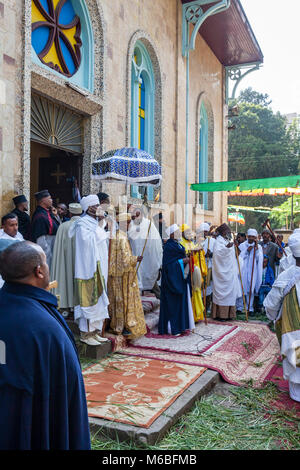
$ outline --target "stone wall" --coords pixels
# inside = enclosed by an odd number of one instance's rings
[[[11,209],[11,199],[19,190],[21,186],[21,164],[22,142],[21,136],[22,130],[23,58],[22,40],[23,2],[20,0],[11,0],[10,2],[6,1],[0,1],[0,214],[2,215]]]

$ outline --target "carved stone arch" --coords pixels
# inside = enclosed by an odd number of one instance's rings
[[[162,129],[163,116],[162,115],[162,82],[161,69],[159,57],[156,47],[152,39],[148,33],[139,29],[132,36],[129,42],[127,55],[126,82],[126,146],[130,146],[131,130],[131,81],[132,59],[136,42],[141,41],[146,48],[151,60],[153,69],[155,85],[154,116],[154,158],[162,164],[162,144],[163,140]]]
[[[199,182],[199,177],[200,139],[200,121],[202,103],[204,105],[207,114],[208,124],[208,153],[207,151],[208,159],[208,182],[213,182],[214,180],[214,115],[212,106],[210,101],[207,96],[206,92],[201,92],[199,96],[197,101],[196,112],[196,125],[195,134],[196,138],[195,147],[195,167],[196,181]],[[211,211],[214,209],[214,194],[209,192],[208,197],[208,210]],[[199,193],[196,192],[196,198],[195,203],[199,205]]]
[[[94,94],[103,100],[105,96],[105,83],[106,61],[106,56],[105,52],[107,48],[106,45],[106,25],[103,11],[102,6],[100,0],[85,0],[89,11],[93,30],[94,38]]]

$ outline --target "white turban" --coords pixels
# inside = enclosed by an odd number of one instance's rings
[[[205,231],[209,231],[210,229],[210,227],[208,223],[202,223],[196,230],[196,232],[197,234]]]
[[[179,226],[176,224],[174,224],[172,225],[166,229],[166,233],[169,238],[170,236],[170,235],[174,233],[178,230],[180,230]]]
[[[99,205],[99,199],[97,195],[88,195],[90,196],[86,196],[81,199],[80,203],[83,211],[86,212],[88,208],[92,206]]]
[[[254,229],[249,229],[247,232],[247,236],[252,236],[257,237],[258,235],[257,231]]]
[[[300,257],[300,236],[299,231],[298,233],[294,233],[289,237],[288,241],[288,245],[294,257]]]

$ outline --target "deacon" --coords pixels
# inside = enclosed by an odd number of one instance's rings
[[[140,296],[137,274],[136,272],[137,264],[143,260],[142,256],[133,256],[127,237],[127,231],[131,222],[131,214],[127,213],[122,213],[117,216],[118,227],[115,234],[111,239],[109,269],[108,288],[108,292],[110,303],[109,308],[110,320],[110,328],[114,334],[125,336],[130,339],[137,338],[146,334],[146,327],[143,309]]]
[[[18,230],[22,235],[25,240],[30,240],[30,217],[27,212],[28,212],[28,202],[25,196],[23,195],[19,195],[15,197],[14,196],[13,201],[15,205],[15,209],[11,212],[16,214],[18,218],[18,222],[19,226]]]
[[[167,234],[169,238],[165,244],[163,253],[160,310],[158,329],[160,335],[165,335],[170,334],[178,336],[188,330],[192,330],[194,326],[193,312],[191,303],[189,265],[189,257],[187,257],[184,247],[180,243],[182,233],[178,225],[175,224],[166,229]]]
[[[34,194],[38,205],[32,217],[31,232],[32,241],[41,246],[45,253],[47,258],[47,263],[50,269],[51,267],[52,257],[55,239],[56,234],[59,226],[59,223],[53,214],[51,209],[53,204],[53,201],[47,189]]]
[[[217,236],[215,240],[212,263],[213,291],[212,318],[223,321],[236,318],[236,300],[239,292],[238,281],[238,267],[236,258],[234,245],[231,238],[231,231],[228,225],[224,223],[216,229]]]
[[[160,236],[152,220],[150,220],[144,216],[143,208],[135,208],[132,212],[132,221],[129,226],[128,232],[128,236],[133,256],[143,256],[143,259],[138,266],[137,277],[138,275],[139,288],[143,291],[152,291],[158,278],[162,263],[162,245]]]
[[[242,261],[242,265],[241,270],[243,287],[246,298],[246,305],[250,315],[254,316],[254,297],[259,295],[259,291],[262,283],[263,271],[263,262],[264,256],[262,248],[258,242],[258,232],[254,229],[249,229],[247,233],[247,241],[239,245],[240,254],[240,258]],[[242,306],[243,302],[241,296],[237,301],[237,306],[238,310],[242,310]],[[255,252],[255,259],[254,256],[254,250]]]
[[[284,379],[289,381],[289,393],[291,398],[300,403],[300,358],[299,354],[300,346],[300,237],[296,234],[292,234],[288,240],[288,245],[296,262],[296,266],[291,266],[286,270],[280,274],[274,283],[272,289],[264,300],[264,306],[266,310],[266,314],[269,319],[275,322],[275,327],[281,350],[283,373]]]
[[[0,407],[1,411],[0,442],[0,450],[90,450],[90,443],[88,416],[84,385],[77,351],[73,336],[64,320],[57,310],[57,298],[47,291],[49,283],[49,271],[44,251],[37,245],[27,241],[13,244],[0,253],[0,274],[6,282],[0,292],[0,338],[6,349],[6,361],[0,365]]]
[[[16,214],[14,213],[9,213],[2,217],[1,221],[2,225],[2,229],[0,229],[0,239],[4,239],[13,240],[23,241],[24,240],[22,235],[18,230],[18,218]]]
[[[59,295],[59,309],[64,312],[70,313],[74,308],[76,304],[74,294],[75,272],[75,240],[74,235],[71,239],[68,234],[70,228],[78,218],[79,219],[82,212],[81,204],[76,203],[71,203],[69,206],[69,212],[72,216],[70,220],[61,224],[58,229],[55,240],[53,254],[51,269],[51,279],[57,281],[58,287],[52,290],[54,295]]]
[[[69,238],[75,237],[75,288],[76,304],[74,308],[74,316],[75,320],[78,324],[80,332],[80,340],[88,345],[95,346],[102,342],[109,341],[102,337],[102,329],[104,320],[109,317],[108,312],[108,306],[109,302],[106,290],[106,284],[107,280],[104,275],[103,269],[107,262],[108,253],[104,249],[106,245],[109,234],[103,231],[99,231],[99,200],[97,195],[90,195],[82,198],[80,202],[82,209],[86,214],[85,216],[80,218],[72,224],[69,230]]]

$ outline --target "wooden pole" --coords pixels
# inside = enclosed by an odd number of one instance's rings
[[[250,310],[250,306],[252,293],[252,286],[253,280],[254,266],[255,262],[256,248],[256,243],[258,242],[255,242],[254,250],[253,255],[253,261],[251,277],[250,289],[249,296],[248,309],[246,318],[248,319],[248,315]]]
[[[150,220],[150,223],[148,229],[147,235],[143,248],[141,256],[145,255],[144,254],[144,253],[148,239],[151,226],[152,222],[152,220]],[[137,267],[136,272],[137,273],[141,263],[141,261],[140,261]]]
[[[241,283],[242,293],[244,308],[246,316],[246,320],[248,323],[248,313],[246,303],[245,296],[242,279],[241,271],[240,267],[239,258],[237,247],[235,244],[235,246],[236,256],[239,270],[239,274]]]

